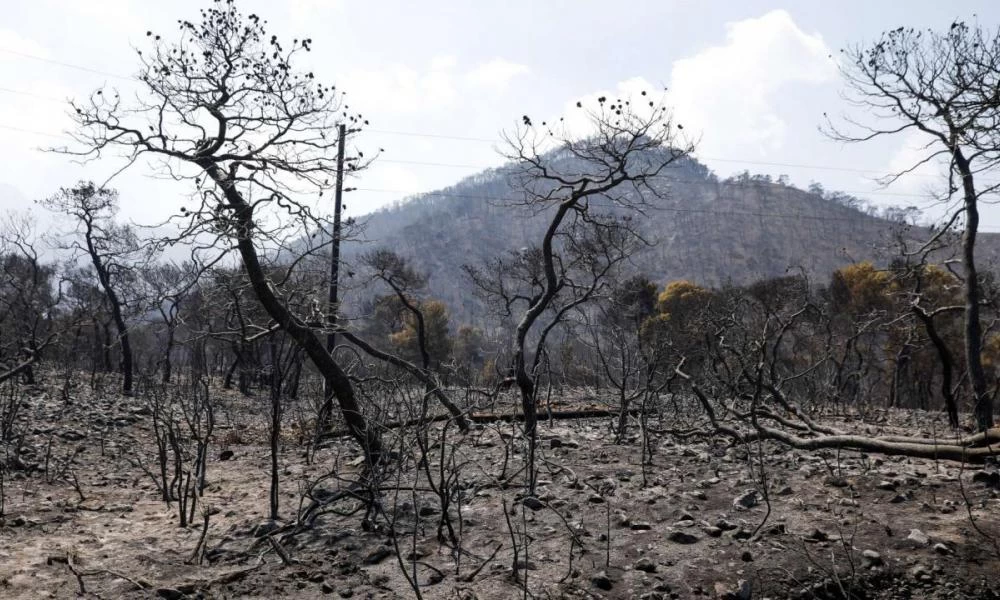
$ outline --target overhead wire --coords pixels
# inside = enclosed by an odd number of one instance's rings
[[[695,159],[741,164],[788,168],[849,172],[873,175],[885,175],[881,171],[860,168],[775,161],[764,161],[735,158],[716,157],[694,154]],[[113,72],[0,47],[2,53],[66,68],[126,81],[137,81],[134,77],[123,76]],[[502,140],[495,138],[373,128],[366,128],[367,132],[377,134],[495,144]],[[380,158],[379,162],[420,166],[430,166],[450,168],[463,168],[480,170],[497,167],[409,160]],[[744,213],[721,213],[736,216],[746,216],[784,218],[811,218],[835,220],[850,219],[855,217],[821,217],[814,215],[748,212]],[[47,137],[71,140],[69,136],[4,124],[0,124],[1,129]],[[462,196],[443,192],[409,192],[376,188],[355,188],[361,191],[401,194],[407,196],[433,195],[458,197]],[[840,191],[850,194],[926,198],[926,194],[879,191]],[[0,93],[22,95],[48,101],[62,103],[66,100],[11,88],[0,87]],[[714,214],[710,209],[669,209],[678,212],[708,212]],[[911,173],[909,176],[938,177],[930,174]],[[473,197],[480,200],[491,200],[487,197]],[[690,181],[676,180],[682,184]]]

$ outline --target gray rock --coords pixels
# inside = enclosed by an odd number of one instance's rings
[[[708,536],[713,538],[717,538],[721,536],[723,532],[720,528],[712,526],[707,526],[702,528],[703,533],[704,533]]]
[[[699,539],[696,535],[683,531],[675,530],[668,533],[667,539],[672,542],[686,545],[693,544],[699,541]]]
[[[721,519],[716,522],[715,526],[724,531],[728,531],[733,530],[738,528],[738,526],[732,523],[725,519]]]
[[[752,588],[750,582],[746,580],[739,580],[735,586],[728,584],[719,582],[714,585],[715,597],[719,600],[751,600],[752,596]]]
[[[590,580],[591,584],[599,589],[607,591],[612,589],[613,583],[605,571],[601,571],[591,577]]]
[[[933,546],[934,551],[939,554],[946,555],[951,554],[951,550],[948,546],[943,543],[938,543]]]
[[[849,483],[846,478],[839,476],[829,475],[823,478],[823,484],[827,486],[840,488],[847,487]]]
[[[918,529],[912,529],[910,533],[906,539],[915,543],[921,546],[925,546],[930,543],[930,539],[928,535]]]
[[[532,496],[526,496],[521,500],[521,504],[526,507],[534,511],[539,510],[545,506],[543,502],[536,497]]]
[[[633,568],[638,571],[649,573],[654,573],[657,567],[654,561],[647,557],[642,557],[634,563]]]
[[[933,573],[924,565],[918,564],[909,571],[909,575],[915,580],[920,582],[927,583],[932,582],[934,578]]]
[[[632,522],[630,525],[630,529],[634,531],[647,531],[652,529],[651,523],[645,522]]]
[[[78,441],[83,440],[86,436],[85,434],[77,430],[70,429],[63,432],[59,434],[60,437],[68,441]]]
[[[184,593],[177,589],[173,588],[160,588],[156,590],[157,597],[162,598],[166,600],[183,600],[186,596]]]
[[[872,567],[880,566],[884,564],[884,562],[881,556],[878,552],[869,549],[862,552],[862,559],[865,566]]]
[[[742,494],[733,501],[733,506],[738,510],[744,510],[752,508],[759,504],[758,492],[755,490],[748,490]]]
[[[385,559],[392,555],[392,551],[386,547],[380,547],[369,554],[362,560],[363,564],[369,565],[373,565],[381,563]]]

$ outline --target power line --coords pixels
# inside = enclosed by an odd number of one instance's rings
[[[72,140],[70,137],[65,135],[48,133],[30,129],[13,126],[2,124],[0,124],[0,129],[2,129],[48,137]]]
[[[707,156],[694,153],[693,157],[700,160],[739,164],[774,167],[818,170],[853,173],[877,176],[884,176],[886,172],[873,169],[789,162],[752,160],[748,159]],[[476,137],[468,137],[442,134],[365,128],[364,132],[377,134],[452,140],[471,142],[482,142],[494,144],[502,140]],[[380,159],[380,162],[460,168],[483,170],[492,167],[481,165],[453,164],[385,159]],[[66,100],[15,89],[0,87],[0,93],[23,95],[57,103],[64,103]],[[910,173],[906,176],[940,178],[936,174]]]
[[[651,211],[671,212],[686,214],[705,214],[734,217],[748,217],[782,219],[791,219],[825,221],[844,221],[853,222],[858,219],[859,215],[839,217],[835,216],[824,216],[799,213],[788,213],[749,211],[725,211],[714,209],[710,209],[675,207],[657,207]],[[423,196],[432,196],[492,202],[515,202],[517,198],[464,194],[449,192],[435,192],[409,193],[398,190],[393,190],[377,188],[365,188],[359,187],[354,190],[379,193],[390,193],[402,195],[406,197]],[[1000,233],[1000,230],[993,230],[979,227],[978,231],[986,233]],[[740,185],[754,185],[752,184],[736,184]],[[879,217],[870,217],[875,220]]]
[[[707,156],[693,153],[692,157],[700,160],[749,165],[855,173],[877,176],[884,176],[886,172],[873,169],[775,161],[767,161]],[[417,132],[366,128],[365,132],[377,134],[452,140],[471,142],[498,143],[500,139],[493,139]],[[456,164],[388,159],[381,159],[379,162],[483,170],[495,167],[482,165]],[[0,87],[0,93],[23,95],[57,103],[63,103],[67,100],[4,87]],[[74,68],[93,71],[89,69],[11,51],[0,48],[2,51]],[[937,175],[920,173],[908,173],[907,177],[918,177],[941,178]],[[132,79],[98,71],[96,72],[123,79]],[[40,131],[39,135],[51,135]],[[898,194],[903,195],[920,196],[916,194]],[[882,195],[895,195],[889,192]]]
[[[428,161],[413,161],[409,160],[380,158],[375,164],[383,163],[404,164],[418,166],[429,166],[451,168],[464,168],[478,170],[496,169],[496,166],[484,166],[463,164],[443,163]],[[928,198],[928,194],[921,194],[900,192],[856,190],[837,190],[840,192],[857,196],[877,196],[911,198]],[[24,133],[71,141],[77,141],[70,136],[63,134],[56,134],[4,124],[0,124],[0,129],[4,129]],[[396,190],[370,188],[365,191],[384,193],[394,193],[406,196],[420,195],[426,192],[412,192]],[[663,175],[658,177],[671,182],[697,184],[705,182],[702,180],[696,180],[684,179]]]
[[[133,77],[127,77],[101,70],[38,56],[22,52],[0,47],[0,52],[50,64],[100,75],[122,80],[135,81]]]

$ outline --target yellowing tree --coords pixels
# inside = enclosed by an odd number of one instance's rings
[[[669,317],[674,315],[679,316],[702,307],[711,299],[712,293],[708,290],[687,280],[678,280],[669,283],[658,297],[657,308],[660,313]]]
[[[830,286],[831,299],[835,307],[854,313],[864,313],[888,308],[891,301],[892,294],[895,289],[890,272],[876,268],[870,261],[862,261],[838,269],[833,274]]]
[[[426,350],[430,360],[430,369],[439,370],[441,365],[451,357],[452,351],[452,341],[449,328],[449,318],[446,305],[442,301],[428,300],[420,303],[419,308],[423,315],[424,325],[424,333],[426,340]],[[389,336],[392,344],[398,348],[403,357],[414,362],[421,362],[421,352],[419,344],[417,319],[413,313],[404,313],[404,322],[403,329]]]

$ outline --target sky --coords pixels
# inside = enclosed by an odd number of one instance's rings
[[[993,0],[950,3],[918,0],[847,1],[663,0],[600,2],[585,0],[510,0],[503,2],[351,0],[240,0],[239,6],[268,20],[271,32],[285,39],[312,37],[313,50],[304,66],[347,93],[347,103],[372,123],[354,142],[367,153],[384,149],[372,167],[348,182],[347,215],[361,215],[415,193],[439,189],[502,161],[501,132],[512,131],[525,113],[539,120],[565,115],[578,100],[603,93],[626,94],[640,90],[663,90],[676,118],[698,140],[696,156],[723,177],[742,171],[786,176],[802,188],[815,180],[828,189],[847,191],[877,204],[926,207],[930,218],[941,212],[931,204],[929,193],[941,186],[940,169],[930,164],[886,189],[875,178],[912,163],[922,150],[919,136],[902,136],[859,145],[834,142],[819,129],[825,118],[857,113],[845,103],[837,59],[840,49],[875,39],[883,31],[903,25],[944,29],[956,19],[975,19],[988,28],[1000,23],[1000,6]],[[32,210],[33,202],[85,178],[103,182],[122,166],[111,158],[82,165],[43,149],[67,143],[67,99],[85,97],[101,85],[136,94],[136,48],[144,48],[148,29],[169,39],[177,33],[177,19],[195,20],[210,0],[2,0],[4,18],[0,20],[0,210]],[[122,218],[142,225],[154,224],[174,213],[190,190],[164,178],[147,165],[137,164],[111,181],[120,193]],[[1000,207],[986,207],[981,227],[1000,232]]]

